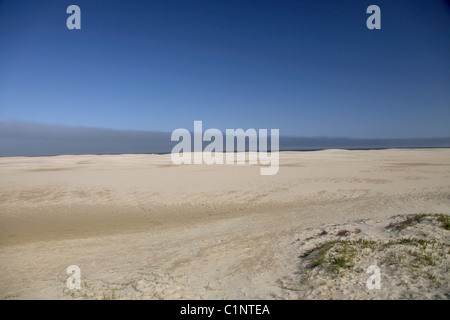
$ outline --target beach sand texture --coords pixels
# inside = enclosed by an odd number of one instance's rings
[[[392,149],[359,151],[333,150],[306,152],[280,152],[280,172],[273,176],[260,176],[260,165],[172,165],[169,155],[69,155],[50,157],[0,157],[0,299],[331,299],[448,299],[450,295],[448,283],[448,257],[449,233],[434,216],[425,217],[404,228],[389,228],[412,214],[427,213],[450,214],[450,149]],[[427,239],[437,245],[423,249],[435,258],[424,270],[418,270],[408,257],[400,261],[387,260],[403,248],[393,247],[383,253],[379,247],[362,248],[351,257],[357,259],[354,265],[337,272],[325,267],[313,268],[304,253],[325,242],[344,239],[349,240],[366,240],[382,242],[403,238]],[[82,289],[77,290],[66,289],[66,267],[77,264],[81,270]],[[380,290],[368,290],[365,280],[370,276],[363,270],[374,263],[380,266],[382,285]],[[338,236],[339,230],[349,230],[348,234]]]

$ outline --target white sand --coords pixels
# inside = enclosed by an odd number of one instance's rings
[[[381,298],[448,298],[448,282],[440,279],[440,290],[430,281],[423,280],[417,285],[401,281],[416,273],[401,268],[395,275],[384,275],[401,279],[394,286],[385,284],[375,294],[350,274],[333,278],[327,274],[318,275],[320,282],[303,283],[304,267],[301,255],[312,242],[303,241],[323,228],[353,227],[365,219],[365,229],[357,237],[376,237],[380,242],[396,235],[389,232],[377,232],[392,216],[419,213],[450,213],[450,149],[433,149],[358,151],[331,150],[312,152],[282,152],[280,170],[276,176],[260,176],[258,165],[189,165],[173,166],[168,155],[149,155],[26,157],[0,158],[0,299],[144,298],[153,299],[216,299]],[[65,285],[68,265],[77,265],[81,268],[82,290],[69,291]],[[447,245],[445,230],[439,241]]]

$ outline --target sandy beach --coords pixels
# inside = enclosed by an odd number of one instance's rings
[[[172,165],[169,155],[69,155],[49,157],[0,157],[0,299],[450,299],[448,268],[449,232],[444,226],[446,215],[450,215],[450,149],[392,149],[358,151],[332,150],[305,152],[280,152],[280,170],[275,176],[260,176],[260,165]],[[71,265],[81,267],[81,290],[68,290],[66,268]],[[381,289],[371,290],[366,287],[367,269],[372,264],[381,268]],[[346,245],[351,246],[340,269],[333,268],[336,256]],[[319,246],[332,242],[325,253]],[[419,263],[422,258],[430,264]]]

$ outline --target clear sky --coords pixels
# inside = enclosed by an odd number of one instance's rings
[[[25,121],[61,125],[170,132],[179,127],[193,129],[193,120],[203,120],[204,128],[280,128],[280,135],[375,138],[448,137],[450,133],[450,10],[447,1],[377,0],[254,1],[246,0],[170,1],[101,1],[63,0],[43,1],[3,0],[0,4],[0,121]],[[81,9],[81,30],[67,30],[66,25],[66,7],[76,3]],[[366,25],[366,8],[374,3],[381,8],[381,30],[367,30]]]

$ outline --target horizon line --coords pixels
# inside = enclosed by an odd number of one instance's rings
[[[27,121],[17,120],[12,120],[10,121],[0,121],[0,130],[2,125],[27,125],[58,128],[71,129],[78,129],[99,130],[123,132],[147,133],[164,134],[171,134],[171,131],[162,131],[147,129],[129,129],[83,125],[73,125]],[[288,138],[313,139],[333,139],[356,140],[417,140],[440,139],[450,139],[450,135],[446,136],[440,136],[422,137],[418,136],[408,137],[359,137],[321,135],[296,135],[288,134],[286,135],[280,134],[280,137]],[[247,128],[238,127],[236,128],[217,129],[222,132],[222,134],[226,135],[225,130],[230,129],[242,129],[245,131],[249,129],[253,129],[257,130],[264,129],[270,130],[279,128],[255,128],[251,127]],[[187,130],[192,134],[195,132],[192,130]],[[178,127],[173,130],[179,129]],[[185,127],[180,129],[186,129]]]

